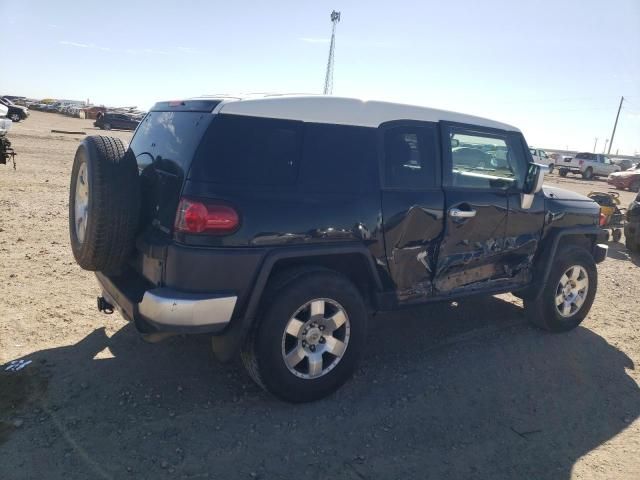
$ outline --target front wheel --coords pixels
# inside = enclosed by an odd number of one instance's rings
[[[587,180],[591,180],[593,177],[593,171],[591,167],[590,167],[586,169],[582,174],[583,179]]]
[[[548,171],[550,174],[553,173],[554,169],[554,164],[549,164],[548,167]]]
[[[314,401],[330,394],[339,388],[353,373],[366,341],[367,313],[360,293],[350,281],[336,272],[320,269],[294,271],[278,278],[265,294],[270,303],[264,307],[264,313],[250,334],[242,351],[242,360],[248,372],[255,382],[266,390],[285,401],[300,402]]]
[[[561,332],[570,330],[578,326],[588,314],[594,300],[597,288],[597,268],[592,256],[585,249],[578,247],[568,247],[556,253],[556,257],[547,281],[538,295],[524,300],[525,315],[535,325],[543,329],[554,332]]]
[[[9,116],[9,118],[13,121],[11,122],[16,122],[16,123],[20,121],[21,119],[20,115],[16,113],[14,113]]]
[[[566,177],[568,173],[568,170],[564,168],[560,168],[559,171],[559,175],[562,177]]]

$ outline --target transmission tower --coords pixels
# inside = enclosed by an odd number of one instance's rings
[[[332,32],[330,44],[329,55],[327,64],[325,80],[323,93],[326,95],[331,95],[333,88],[333,78],[334,62],[335,40],[335,35],[337,23],[340,21],[340,12],[333,10],[330,17],[332,24]]]

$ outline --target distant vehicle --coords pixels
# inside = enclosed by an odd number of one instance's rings
[[[544,151],[545,150],[538,149],[534,147],[530,147],[529,149],[535,163],[547,165],[549,173],[553,172],[555,165],[555,160]]]
[[[620,171],[620,167],[612,163],[610,159],[603,154],[598,154],[585,152],[581,152],[568,162],[563,162],[562,167],[558,167],[560,176],[565,177],[569,172],[577,174],[581,174],[583,179],[589,180],[594,177],[605,176],[615,172]]]
[[[640,252],[640,194],[638,194],[634,200],[629,206],[626,213],[626,217],[627,221],[624,228],[625,242],[628,249],[635,252]]]
[[[29,115],[28,108],[14,104],[11,100],[6,97],[2,97],[0,100],[0,104],[4,105],[8,110],[7,117],[11,119],[14,122],[18,122],[26,119]]]
[[[628,189],[634,192],[640,192],[640,163],[627,170],[613,173],[608,176],[607,183],[618,189]]]
[[[11,147],[11,143],[6,136],[7,132],[10,130],[12,123],[11,119],[5,118],[9,110],[4,104],[0,104],[0,164],[7,164],[9,160],[14,159],[15,153]],[[15,160],[14,162],[14,168],[15,166]]]
[[[94,122],[94,126],[104,130],[118,129],[129,130],[135,130],[140,122],[140,121],[132,118],[128,115],[116,113],[106,113]]]
[[[634,166],[634,162],[632,160],[628,159],[613,159],[612,162],[616,165],[620,166],[622,172],[623,171],[630,169]]]

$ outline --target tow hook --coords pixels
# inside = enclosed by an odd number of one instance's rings
[[[98,298],[97,296],[97,307],[99,311],[104,313],[107,314],[111,314],[114,312],[114,308],[103,296],[99,296]]]

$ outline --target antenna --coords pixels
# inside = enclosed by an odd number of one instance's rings
[[[330,17],[332,24],[332,32],[330,44],[329,55],[327,64],[323,95],[331,95],[333,88],[333,78],[334,62],[335,40],[335,33],[337,24],[340,20],[340,12],[333,10]]]

